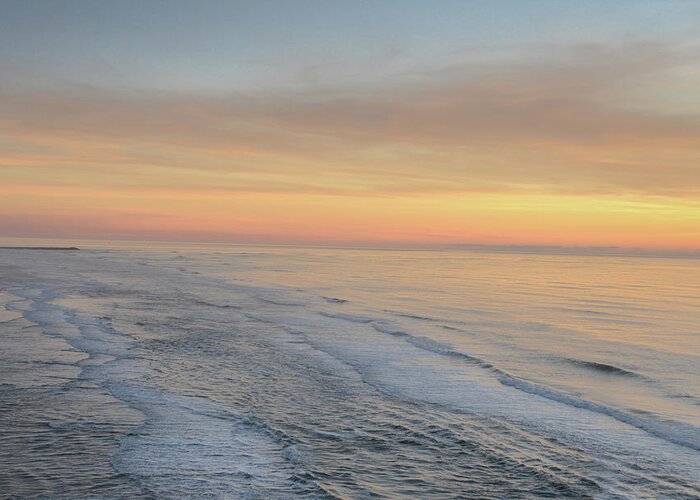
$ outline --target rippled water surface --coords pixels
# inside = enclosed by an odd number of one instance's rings
[[[322,498],[405,497],[415,498],[492,497],[700,498],[700,264],[698,260],[432,251],[392,251],[255,247],[175,246],[104,248],[88,246],[80,251],[0,250],[0,493],[18,496]]]

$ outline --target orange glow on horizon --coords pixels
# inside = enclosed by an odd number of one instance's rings
[[[445,72],[436,67],[422,82],[392,77],[368,87],[337,84],[303,93],[295,90],[235,92],[136,92],[110,87],[30,86],[0,91],[0,236],[126,238],[240,242],[434,245],[466,244],[612,246],[700,250],[700,127],[694,94],[682,94],[673,83],[685,83],[688,61],[684,47],[659,47],[630,44],[593,52],[571,49],[557,65],[544,53],[528,63],[499,63],[493,71]],[[661,96],[656,83],[666,82]],[[629,74],[637,84],[627,88]]]
[[[489,194],[481,193],[404,195],[344,196],[301,193],[230,192],[223,190],[210,192],[184,189],[117,189],[15,185],[7,189],[0,205],[1,227],[4,233],[29,236],[68,234],[75,237],[155,238],[174,240],[287,243],[444,244],[474,243],[479,244],[593,246],[611,246],[693,250],[700,248],[700,203],[688,199],[507,193]],[[18,218],[9,216],[10,209],[27,215],[14,226],[8,223]],[[39,228],[36,233],[22,232],[27,227]]]

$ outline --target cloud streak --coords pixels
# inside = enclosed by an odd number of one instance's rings
[[[53,143],[53,156],[134,164],[172,164],[182,168],[303,174],[354,176],[365,179],[357,189],[387,189],[386,177],[420,179],[428,190],[439,189],[440,183],[462,182],[465,192],[475,183],[482,189],[534,184],[567,191],[613,189],[681,194],[700,182],[697,166],[700,147],[700,109],[689,107],[684,112],[665,113],[644,105],[644,89],[676,67],[698,62],[694,51],[655,44],[641,44],[624,47],[575,47],[555,61],[544,61],[493,68],[462,66],[434,69],[410,80],[366,88],[342,88],[291,93],[230,95],[161,94],[94,89],[68,89],[2,93],[0,97],[0,131],[11,142],[32,146]],[[187,165],[169,150],[181,153],[186,150]],[[98,154],[75,154],[95,147]],[[642,89],[641,98],[629,97]]]
[[[378,211],[399,207],[400,215],[374,228],[381,234],[430,234],[439,217],[448,217],[440,230],[456,243],[460,234],[491,238],[484,223],[475,224],[475,234],[459,221],[460,206],[472,217],[499,213],[496,204],[464,207],[460,197],[494,195],[500,204],[507,204],[508,194],[532,206],[537,197],[564,196],[583,208],[597,196],[634,198],[650,204],[661,197],[685,225],[700,220],[696,201],[700,198],[700,102],[680,90],[688,85],[687,69],[700,67],[698,44],[648,44],[574,46],[564,50],[545,47],[527,58],[488,65],[453,54],[451,62],[395,75],[380,84],[337,84],[274,92],[201,93],[89,87],[52,82],[0,86],[0,139],[5,153],[0,160],[0,179],[8,196],[0,210],[11,215],[10,198],[16,203],[31,192],[61,208],[52,217],[72,218],[81,235],[100,226],[81,210],[104,199],[105,209],[97,212],[124,235],[135,221],[124,208],[129,200],[150,214],[135,230],[146,232],[167,220],[167,234],[176,234],[178,224],[212,235],[232,234],[232,227],[246,227],[246,234],[278,234],[298,242],[310,220],[325,239],[338,240],[334,226],[353,227],[357,239],[372,239],[358,224],[352,212],[373,214],[358,208],[367,205]],[[299,210],[290,231],[270,221],[279,215],[262,207],[278,194],[277,211]],[[258,212],[253,221],[214,215],[217,211]],[[672,238],[695,242],[700,236],[686,227]],[[32,219],[25,215],[3,225],[7,231]],[[311,213],[319,207],[333,215],[324,223]],[[185,214],[177,204],[189,204],[199,218]],[[506,231],[508,225],[495,214],[494,224]],[[550,221],[550,231],[563,231],[564,225]],[[546,212],[534,209],[527,213],[535,219]],[[563,212],[564,202],[556,197],[556,209]],[[529,232],[511,227],[512,234]],[[421,227],[414,232],[410,219]]]

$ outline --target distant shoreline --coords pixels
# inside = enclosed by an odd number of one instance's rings
[[[24,250],[39,250],[62,251],[77,251],[81,249],[75,247],[37,247],[15,246],[0,246],[0,249]]]

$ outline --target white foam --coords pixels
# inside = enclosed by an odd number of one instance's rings
[[[121,441],[119,452],[112,459],[113,465],[121,472],[136,476],[155,494],[169,496],[236,496],[265,491],[273,495],[293,488],[288,478],[292,475],[293,467],[289,464],[302,456],[277,442],[262,430],[224,408],[200,399],[169,395],[158,391],[121,384],[112,388],[114,394],[141,410],[147,417],[146,423]]]

